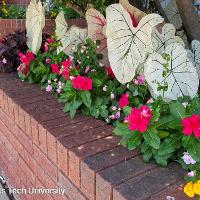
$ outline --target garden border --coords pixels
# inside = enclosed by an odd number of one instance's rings
[[[189,200],[180,188],[184,171],[175,163],[170,164],[168,168],[161,168],[152,163],[148,164],[144,164],[138,151],[130,151],[118,145],[120,139],[112,135],[113,127],[104,124],[104,122],[79,114],[72,121],[69,116],[62,112],[63,105],[58,103],[56,98],[45,92],[40,90],[39,85],[32,85],[20,81],[15,74],[10,74],[0,73],[0,172],[8,181],[9,186],[20,188],[21,187],[45,187],[49,188],[62,187],[66,188],[66,197],[61,197],[45,196],[45,199],[53,199],[84,200],[88,199],[95,200],[142,200],[146,199],[157,200],[166,200],[166,196],[173,196],[177,200]],[[19,195],[20,200],[33,199],[31,195]],[[38,200],[43,199],[41,196],[35,194],[34,198]]]

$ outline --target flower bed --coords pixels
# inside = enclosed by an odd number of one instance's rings
[[[40,84],[41,88],[54,95],[64,104],[64,112],[68,112],[73,119],[79,109],[85,115],[101,119],[115,126],[114,134],[121,137],[121,145],[126,146],[130,151],[140,147],[145,163],[153,160],[159,165],[166,167],[172,161],[178,162],[188,173],[185,178],[189,182],[184,188],[185,193],[192,198],[200,195],[200,154],[199,150],[200,140],[200,99],[198,90],[200,71],[199,55],[200,49],[200,41],[194,40],[191,44],[191,49],[186,49],[187,39],[185,43],[180,37],[175,35],[177,29],[171,24],[165,24],[161,26],[162,32],[158,31],[157,25],[163,23],[163,18],[157,14],[146,14],[138,11],[137,17],[129,12],[128,8],[122,3],[109,6],[106,10],[106,18],[94,9],[89,9],[86,14],[88,29],[83,29],[73,26],[69,28],[62,11],[58,15],[55,20],[56,24],[55,34],[48,38],[42,48],[42,31],[44,27],[45,12],[41,2],[32,2],[27,10],[27,27],[28,47],[33,52],[19,53],[21,63],[18,68],[18,75],[22,80]],[[32,8],[37,11],[38,16],[32,16]],[[42,21],[32,28],[37,20]]]
[[[84,200],[88,199],[128,200],[132,199],[137,200],[142,199],[163,200],[175,198],[177,200],[189,200],[182,191],[183,177],[184,172],[176,163],[172,163],[166,168],[157,167],[154,163],[145,164],[142,160],[139,150],[129,151],[123,147],[119,146],[119,138],[112,136],[113,127],[105,124],[104,122],[79,114],[74,119],[70,119],[69,115],[63,113],[63,106],[57,102],[56,98],[40,89],[37,85],[25,83],[20,81],[15,74],[10,74],[0,73],[0,175],[4,176],[9,186],[15,188],[37,188],[41,189],[50,188],[58,188],[65,189],[65,195],[54,194],[15,194],[16,198],[21,200],[30,199],[41,200],[43,199]]]
[[[75,115],[77,110],[82,110],[83,113],[103,120],[116,126],[115,134],[122,137],[121,144],[128,147],[129,150],[133,150],[140,146],[143,156],[144,161],[148,162],[153,158],[160,166],[167,166],[169,162],[175,159],[186,169],[190,171],[186,177],[190,181],[199,180],[199,138],[200,117],[199,116],[199,96],[191,100],[189,97],[181,98],[175,101],[167,102],[160,98],[156,100],[151,98],[144,76],[139,75],[134,81],[122,86],[116,79],[110,67],[104,68],[98,60],[98,54],[96,54],[96,49],[98,45],[88,38],[83,44],[79,44],[74,51],[73,56],[68,57],[66,54],[61,53],[57,55],[55,51],[58,44],[54,38],[49,38],[45,44],[45,56],[42,54],[34,58],[33,54],[29,56],[32,53],[20,54],[22,63],[18,69],[20,78],[32,82],[39,82],[42,88],[58,97],[59,101],[65,103],[64,112],[69,112],[72,119]],[[199,193],[199,183],[193,186],[191,181],[185,187],[185,192],[191,197]],[[197,188],[194,190],[190,188]]]

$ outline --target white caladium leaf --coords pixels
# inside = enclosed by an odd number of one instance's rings
[[[189,48],[189,44],[188,39],[184,30],[179,30],[181,31],[177,31],[176,34],[178,36],[183,40],[185,44],[185,48]]]
[[[108,53],[110,64],[115,75],[119,82],[124,83],[130,82],[134,78],[136,70],[139,64],[143,62],[146,58],[147,53],[147,49],[151,44],[151,40],[152,28],[158,24],[163,22],[163,18],[156,14],[151,14],[146,16],[142,18],[137,27],[133,27],[132,21],[130,16],[128,12],[119,4],[113,4],[106,9],[107,27],[106,31],[108,48]]]
[[[169,44],[176,43],[180,43],[183,47],[185,46],[184,42],[180,37],[176,36],[175,37],[176,30],[174,26],[172,24],[166,23],[162,28],[162,33],[159,32],[158,29],[154,28],[152,34],[152,39],[153,51],[154,51],[161,54],[165,51],[165,49]]]
[[[177,6],[176,1],[177,0],[165,0],[166,4],[166,7],[165,5],[164,10],[168,19],[170,22],[171,23],[175,26],[176,29],[180,29],[182,25],[182,20]]]
[[[45,25],[45,9],[42,5],[42,4],[40,0],[37,4],[36,0],[31,0],[26,12],[26,22],[27,40],[27,45],[31,51],[35,54],[38,52],[41,46],[42,42],[42,31]]]
[[[175,100],[179,97],[184,96],[188,96],[193,97],[197,94],[199,81],[198,79],[198,75],[194,66],[189,60],[187,56],[187,52],[181,44],[177,43],[171,44],[165,49],[164,55],[160,55],[160,54],[155,52],[149,56],[145,64],[144,71],[145,78],[150,88],[153,97],[156,98],[161,95],[166,101]]]
[[[200,41],[196,40],[193,40],[191,44],[192,50],[193,51],[189,50],[188,51],[188,56],[193,63],[197,71],[199,78],[200,80]]]
[[[68,29],[68,25],[66,21],[64,16],[64,12],[62,10],[57,16],[55,20],[56,25],[56,29],[55,31],[57,38],[57,39],[62,40],[65,36],[65,35],[69,28]]]
[[[105,30],[106,30],[106,20],[105,18],[100,12],[93,8],[92,8],[88,10],[87,10],[86,14],[86,18],[88,26],[88,36],[95,41],[98,40],[101,42],[101,43],[97,51],[97,52],[102,54],[103,56],[102,64],[107,64],[109,63],[108,58],[107,41]]]
[[[62,45],[62,47],[58,47],[57,52],[58,53],[60,53],[62,51],[69,55],[72,54],[72,50],[74,46],[75,48],[78,44],[84,42],[87,37],[87,29],[83,29],[75,26],[73,26],[68,29],[68,26],[64,16],[64,12],[60,12],[57,17],[55,21],[56,23],[56,35],[57,37],[60,41]]]

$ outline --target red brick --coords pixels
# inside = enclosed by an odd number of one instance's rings
[[[1,108],[0,111],[0,118],[2,121],[6,126],[10,131],[12,127],[16,125],[15,124],[8,116]]]
[[[19,114],[18,117],[19,117],[18,120],[18,124],[21,129],[25,132],[26,131],[25,128],[25,114],[24,110],[23,110],[20,108],[19,107],[18,114]]]
[[[40,166],[40,167],[44,169],[47,174],[52,178],[52,180],[56,182],[57,180],[57,169],[55,165],[45,156],[39,148],[34,145],[34,157],[37,162]]]
[[[12,27],[15,28],[16,28],[16,23],[17,25],[16,20],[12,20]]]
[[[58,161],[58,165],[62,172],[66,175],[68,175],[68,152],[66,148],[59,142],[57,142],[57,153]]]
[[[69,179],[60,172],[58,174],[58,184],[61,188],[65,189],[65,195],[67,195],[68,199],[71,200],[71,199],[78,200],[86,200],[86,198],[78,189],[75,185],[73,185]]]
[[[69,157],[69,177],[73,183],[77,185],[79,188],[80,186],[80,159],[72,152],[70,152]]]
[[[57,182],[54,182],[47,174],[46,176],[46,182],[45,180],[46,183],[45,184],[46,188],[57,188]]]
[[[166,197],[171,197],[175,199],[176,200],[190,200],[194,198],[190,198],[187,196],[186,195],[183,190],[183,182],[178,182],[175,184],[171,185],[165,189],[158,193],[151,196],[150,200],[165,200],[168,198]]]
[[[57,163],[57,141],[55,137],[50,134],[52,133],[47,132],[47,148],[48,156],[56,165]]]
[[[105,124],[103,121],[97,120],[80,115],[79,115],[74,118],[75,119],[70,119],[68,115],[68,118],[65,118],[65,122],[66,122],[64,126],[60,126],[51,130],[52,134],[56,133],[55,134],[56,137],[61,138],[62,141],[64,141],[63,137],[71,135],[80,134],[84,132],[90,131],[91,134],[91,131],[98,127],[104,126]],[[67,137],[66,140],[67,141],[68,141]]]
[[[158,168],[140,176],[131,179],[114,189],[113,194],[113,199],[119,200],[134,198],[138,200],[149,199],[151,194],[155,194],[165,189],[170,185],[175,183],[181,180],[184,175],[184,171],[174,163],[171,163],[168,168]]]
[[[8,114],[10,118],[14,121],[14,111],[13,107],[14,109],[13,103],[11,98],[8,98],[8,106],[9,104],[8,109]]]
[[[46,154],[47,154],[47,134],[46,130],[43,126],[39,124],[38,126],[39,132],[38,136],[39,144],[40,149]]]
[[[33,171],[36,176],[36,178],[40,180],[43,184],[44,186],[46,183],[46,177],[45,170],[41,168],[41,167],[34,159],[33,162],[33,166],[32,164]]]
[[[141,174],[153,169],[158,166],[151,164],[145,164],[142,159],[141,157],[137,156],[127,161],[119,163],[118,164],[101,171],[97,174],[96,179],[96,192],[97,198],[98,200],[103,199],[108,199],[112,197],[112,188],[117,186],[133,177],[139,176]]]
[[[18,105],[17,104],[13,102],[13,106],[14,116],[15,122],[17,123],[19,118]]]
[[[32,154],[33,152],[32,141],[20,128],[16,125],[15,124],[12,128],[13,133],[15,134],[16,138],[18,138],[19,141],[24,147],[28,152]]]
[[[24,173],[29,179],[34,186],[35,184],[35,176],[32,171],[23,159],[19,158],[19,165],[21,169]]]
[[[31,118],[31,133],[33,141],[33,143],[39,145],[39,137],[38,122],[33,118]]]
[[[26,134],[30,137],[28,138],[32,138],[31,122],[31,119],[29,114],[27,113],[25,113],[25,130]]]
[[[112,134],[113,130],[113,127],[109,126],[102,126],[98,127],[88,128],[88,129],[78,125],[77,124],[73,125],[78,128],[75,129],[79,129],[79,131],[76,135],[76,131],[71,130],[71,127],[69,127],[69,131],[71,131],[72,135],[67,136],[60,139],[65,146],[65,147],[69,149],[74,147],[79,146],[83,144],[97,140],[101,138],[103,138]],[[86,124],[88,123],[86,122],[85,122]],[[79,128],[81,127],[81,129]]]
[[[104,138],[103,138],[96,141],[85,144],[82,145],[71,149],[69,152],[69,176],[73,183],[74,183],[79,186],[80,186],[80,160],[95,154],[98,153],[99,153],[112,148],[118,145],[119,139],[115,137],[111,136],[109,136]]]

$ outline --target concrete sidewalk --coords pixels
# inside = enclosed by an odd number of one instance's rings
[[[4,189],[2,185],[1,184],[0,182],[0,200],[10,200],[10,198],[8,197],[6,193],[3,193]]]

